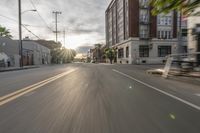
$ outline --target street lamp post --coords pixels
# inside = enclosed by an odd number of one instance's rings
[[[35,9],[31,9],[33,10],[26,10],[20,13],[23,14],[30,11],[34,12],[38,11]]]
[[[21,17],[23,13],[30,11],[35,11],[33,12],[38,11],[34,9],[32,10],[28,10],[21,12],[21,0],[18,0],[18,12],[19,26],[19,53],[21,57],[20,60],[20,67],[23,68],[23,51],[22,36],[22,22],[20,21],[22,21]]]
[[[19,21],[19,47],[20,51],[19,52],[21,57],[20,60],[20,66],[22,69],[23,65],[23,53],[22,40],[22,33],[21,20],[21,0],[18,0],[18,7],[19,13],[18,11]]]

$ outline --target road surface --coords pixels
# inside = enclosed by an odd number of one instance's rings
[[[127,65],[86,64],[77,63],[65,65],[44,67],[30,70],[0,73],[0,133],[200,133],[200,89],[198,85],[163,79],[159,77],[148,75],[144,71],[147,67]]]

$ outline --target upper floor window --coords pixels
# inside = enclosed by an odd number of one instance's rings
[[[148,30],[146,29],[141,29],[140,32],[140,37],[144,38],[148,38]]]
[[[160,39],[171,39],[172,37],[172,32],[168,30],[159,30],[157,33],[157,38]]]
[[[187,29],[182,29],[182,37],[187,37]]]
[[[147,7],[148,5],[148,0],[140,0],[140,4],[143,6]]]
[[[171,25],[172,23],[172,17],[170,16],[158,16],[158,25]]]
[[[140,19],[140,21],[144,22],[148,22],[148,15],[146,14],[141,14]]]

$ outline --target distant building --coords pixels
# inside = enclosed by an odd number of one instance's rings
[[[23,45],[23,64],[24,66],[31,65],[35,65],[50,64],[51,62],[51,60],[50,49],[47,48],[33,41],[26,39],[22,41]],[[20,61],[20,57],[19,52],[20,52],[19,48],[19,44],[18,40],[13,40],[8,38],[2,37],[0,37],[0,67],[19,67]]]
[[[179,14],[175,11],[165,15],[152,16],[150,12],[151,8],[148,5],[148,0],[112,0],[105,13],[106,21],[106,43],[108,47],[114,47],[118,49],[117,61],[118,63],[141,64],[158,64],[162,63],[166,61],[166,56],[170,54],[176,53],[177,49],[177,32],[179,21]],[[182,45],[184,50],[187,51],[187,34],[183,34]],[[183,20],[182,30],[187,32],[187,22]]]
[[[95,43],[94,48],[90,48],[92,49],[88,50],[87,57],[88,57],[93,61],[100,63],[105,63],[106,62],[106,58],[104,54],[105,48],[106,50],[106,45],[96,44]]]

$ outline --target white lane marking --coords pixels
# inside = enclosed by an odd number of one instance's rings
[[[191,107],[192,107],[200,111],[200,106],[194,104],[178,97],[164,91],[152,86],[137,79],[133,78],[133,77],[119,71],[114,69],[112,69],[113,71],[124,76],[133,80],[144,85],[145,86],[146,86],[155,90],[172,98],[188,105]]]

